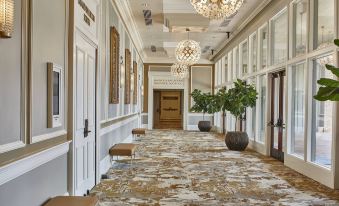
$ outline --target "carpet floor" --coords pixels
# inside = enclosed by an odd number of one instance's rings
[[[137,142],[138,146],[136,158],[131,165],[129,158],[118,160],[107,173],[109,179],[104,180],[91,191],[91,195],[96,195],[100,200],[100,206],[131,205],[162,205],[166,206],[187,205],[193,206],[197,205],[287,205],[291,206],[308,205],[339,205],[339,192],[328,188],[288,168],[281,163],[269,157],[263,156],[252,151],[238,152],[227,150],[222,137],[219,134],[181,131],[155,130],[149,132]]]

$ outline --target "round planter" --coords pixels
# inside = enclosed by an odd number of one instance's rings
[[[248,136],[246,132],[227,132],[226,136],[225,137],[225,142],[228,149],[236,151],[244,151],[248,145],[249,141],[249,140]]]
[[[208,132],[212,129],[211,122],[209,121],[199,121],[198,126],[199,130],[202,132]]]

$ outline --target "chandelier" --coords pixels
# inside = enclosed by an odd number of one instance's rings
[[[231,16],[237,12],[243,4],[244,0],[190,0],[191,3],[197,12],[203,16],[208,18],[217,20],[220,19],[226,18]]]
[[[0,37],[5,38],[10,38],[12,34],[13,30],[14,12],[14,4],[13,0],[0,0]]]
[[[176,63],[171,66],[171,72],[172,76],[176,77],[177,78],[182,79],[187,78],[188,74],[188,66],[184,64]]]
[[[183,41],[179,42],[176,48],[175,53],[176,58],[179,63],[188,65],[192,65],[198,62],[200,58],[201,54],[201,49],[199,43],[193,40],[190,40],[189,37],[189,29],[185,30],[188,32],[188,39]]]

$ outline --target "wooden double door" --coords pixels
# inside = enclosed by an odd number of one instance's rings
[[[153,110],[154,118],[154,126],[153,124],[154,129],[182,129],[182,120],[183,112],[182,114],[183,106],[183,97],[182,99],[183,92],[180,90],[169,91],[165,90],[155,90],[154,93],[154,112]]]
[[[283,138],[285,137],[285,112],[286,114],[285,105],[285,96],[286,78],[286,74],[285,70],[270,74],[271,80],[270,78],[271,84],[271,118],[268,124],[270,131],[271,138],[270,153],[271,156],[283,162],[284,158]]]

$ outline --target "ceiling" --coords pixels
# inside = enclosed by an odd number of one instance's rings
[[[190,3],[190,0],[128,0],[134,21],[141,37],[147,62],[170,63],[175,62],[174,51],[178,42],[188,38],[188,34],[185,28],[190,28],[189,38],[199,42],[202,50],[202,55],[200,63],[210,63],[209,58],[212,54],[212,50],[217,51],[227,38],[227,32],[232,32],[241,24],[263,0],[245,0],[243,5],[240,9],[237,14],[229,18],[218,21],[214,20],[212,21],[198,14]],[[151,10],[146,12],[143,10]]]

